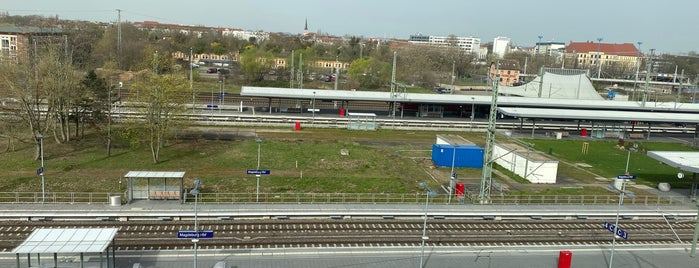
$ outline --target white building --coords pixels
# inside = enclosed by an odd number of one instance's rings
[[[479,53],[481,41],[480,38],[472,37],[443,36],[425,36],[420,34],[418,35],[411,35],[409,41],[410,43],[415,44],[425,44],[437,46],[448,46],[453,44],[457,46],[463,50],[467,53]]]
[[[501,58],[502,57],[509,52],[510,48],[511,42],[510,38],[506,37],[499,36],[494,39],[493,44],[493,54],[495,54],[499,57]]]
[[[252,37],[254,37],[255,38],[257,42],[264,41],[268,39],[269,39],[269,33],[261,31],[252,31],[237,29],[230,29],[226,28],[221,31],[222,36],[231,36],[237,38],[237,39],[248,40]]]

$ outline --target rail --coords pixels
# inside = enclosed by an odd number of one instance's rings
[[[259,202],[255,193],[200,193],[199,202],[210,203],[266,203],[289,204],[345,204],[350,203],[373,204],[420,204],[424,202],[424,193],[405,194],[399,193],[259,193]],[[490,203],[496,205],[610,205],[618,203],[618,195],[503,195],[492,197]],[[92,192],[48,192],[43,203],[66,204],[82,203],[87,204],[110,204],[110,197],[116,195],[121,196],[122,200],[126,200],[124,193]],[[658,206],[691,203],[688,197],[666,197],[649,195],[623,199],[625,204]],[[0,192],[0,203],[42,203],[41,192]],[[451,204],[471,203],[476,204],[480,203],[477,197],[468,195],[464,197],[452,198]],[[440,204],[447,204],[449,199],[447,195],[441,194],[433,198],[429,203]],[[191,197],[185,196],[185,202],[192,202]]]

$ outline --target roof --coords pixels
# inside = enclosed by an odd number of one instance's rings
[[[586,42],[571,42],[565,49],[567,53],[593,53],[600,52],[606,54],[612,55],[629,56],[637,56],[639,52],[633,43],[628,43],[617,44],[605,43],[597,43],[590,41]]]
[[[595,89],[587,75],[579,70],[570,70],[568,73],[572,74],[577,72],[577,75],[560,74],[548,72],[544,72],[543,76],[539,76],[524,85],[512,87],[506,86],[500,86],[497,93],[528,97],[539,97],[553,99],[573,99],[596,100],[604,100],[601,96]]]
[[[130,178],[183,178],[185,173],[186,172],[169,172],[147,171],[130,171],[123,177]]]
[[[27,239],[21,244],[12,250],[12,253],[21,254],[28,253],[26,254],[65,253],[99,253],[104,252],[115,236],[117,232],[118,228],[75,228],[57,229],[41,228],[33,231]]]
[[[242,86],[240,96],[249,96],[273,98],[294,99],[338,100],[351,101],[372,101],[431,104],[490,105],[492,99],[491,95],[447,94],[403,93],[394,93],[393,96],[390,92],[335,90],[282,88],[264,87],[256,87]],[[498,96],[498,107],[526,107],[530,106],[543,107],[559,107],[583,109],[599,109],[604,110],[613,109],[661,112],[665,111],[676,112],[699,113],[699,104],[667,102],[647,102],[645,107],[641,102],[626,101],[594,100],[561,99],[505,96]],[[542,95],[548,96],[548,91],[546,87]],[[667,122],[682,122],[671,118]]]
[[[573,119],[607,121],[631,121],[654,122],[676,122],[699,123],[699,116],[695,113],[677,113],[655,112],[616,111],[614,110],[593,110],[571,109],[526,108],[508,107],[499,107],[498,111],[508,116],[528,118]]]
[[[60,34],[64,32],[61,28],[53,27],[44,27],[24,26],[4,26],[0,28],[0,33],[5,33],[28,34]]]
[[[372,117],[376,117],[376,114],[374,113],[362,113],[348,112],[347,115],[350,116],[357,116]]]
[[[515,70],[519,71],[520,69],[519,64],[517,61],[513,60],[500,59],[490,64],[491,65],[491,69],[493,65],[497,64],[497,69],[502,70]]]
[[[687,151],[648,151],[647,155],[652,158],[660,161],[664,163],[673,167],[676,167],[684,171],[690,171],[695,173],[699,173],[699,152]]]

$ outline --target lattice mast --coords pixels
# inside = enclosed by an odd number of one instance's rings
[[[500,77],[496,65],[496,73],[493,82],[493,89],[489,117],[488,116],[489,121],[484,155],[484,162],[480,187],[479,200],[480,204],[485,204],[490,203],[491,199],[492,173],[493,160],[492,157],[495,139],[497,112],[497,104],[498,90]]]

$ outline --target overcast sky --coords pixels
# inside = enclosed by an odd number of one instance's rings
[[[116,21],[117,15],[116,9],[121,9],[122,21],[139,21],[150,20],[165,23],[227,27],[274,32],[302,33],[306,17],[311,32],[319,31],[335,35],[356,35],[366,37],[392,37],[407,39],[411,34],[472,36],[481,38],[482,43],[492,42],[494,37],[503,36],[511,38],[514,45],[525,46],[534,46],[541,34],[543,41],[595,41],[601,37],[604,43],[642,43],[641,50],[647,53],[651,47],[662,53],[685,53],[698,50],[699,26],[696,15],[699,10],[699,0],[671,0],[657,1],[635,0],[589,0],[585,1],[545,0],[530,1],[516,0],[485,1],[479,0],[347,0],[343,1],[313,0],[218,0],[212,1],[146,0],[24,0],[20,1],[3,1],[0,11],[15,15],[33,15],[58,16],[63,19],[76,19],[96,21]]]

